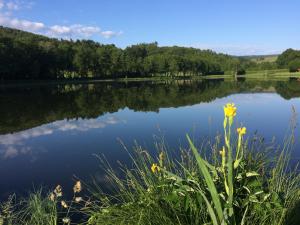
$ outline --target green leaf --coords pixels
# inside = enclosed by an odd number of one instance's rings
[[[219,220],[220,221],[224,220],[223,219],[223,212],[221,202],[215,185],[213,181],[213,179],[204,161],[198,152],[196,148],[188,135],[187,136],[187,137],[189,144],[196,159],[198,166],[198,167],[204,178],[213,201]],[[211,206],[208,201],[205,195],[202,193],[206,202],[208,207],[208,210],[213,210],[212,208],[210,209]],[[211,216],[211,211],[210,214]]]
[[[200,194],[206,203],[208,212],[213,223],[213,225],[218,225],[217,217],[213,209],[213,208],[205,195],[202,191],[199,191]]]
[[[261,175],[254,171],[250,171],[252,172],[248,172],[246,173],[246,177],[260,176]]]
[[[242,218],[241,223],[241,225],[244,225],[245,224],[245,220],[248,209],[248,206],[247,206]]]

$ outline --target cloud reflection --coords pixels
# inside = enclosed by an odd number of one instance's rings
[[[109,125],[113,125],[119,123],[126,122],[113,116],[108,117],[100,120],[99,118],[95,119],[81,119],[63,120],[44,125],[34,128],[23,131],[10,134],[0,135],[0,157],[4,159],[14,158],[20,155],[34,155],[32,148],[26,145],[26,141],[30,139],[36,138],[53,134],[57,132],[66,132],[71,131],[84,132],[88,131],[92,129],[101,129],[106,127]]]
[[[96,119],[82,120],[72,120],[67,122],[67,123],[64,121],[58,121],[53,123],[53,126],[55,126],[57,130],[64,131],[76,130],[77,131],[87,131],[91,129],[97,129],[106,127],[108,125],[112,125],[121,122],[120,120],[115,117],[108,117],[107,120],[103,121],[100,121]]]

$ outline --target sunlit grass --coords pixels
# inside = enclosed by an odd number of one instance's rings
[[[190,148],[182,151],[181,159],[172,158],[163,150],[159,149],[160,153],[157,159],[138,146],[132,156],[134,168],[129,169],[123,166],[123,176],[118,175],[105,161],[101,161],[106,167],[107,177],[114,190],[112,195],[101,194],[100,188],[94,194],[102,204],[95,205],[90,213],[89,224],[210,224],[217,225],[226,224],[230,225],[241,224],[290,224],[291,219],[297,219],[295,209],[299,201],[299,191],[300,177],[296,170],[290,170],[290,151],[293,140],[292,136],[286,140],[280,154],[273,154],[273,159],[270,155],[270,150],[260,141],[256,140],[250,143],[243,140],[247,129],[242,127],[235,130],[232,126],[237,109],[233,104],[227,104],[224,108],[224,146],[217,142],[209,149],[205,148],[197,149],[189,136],[187,135]]]

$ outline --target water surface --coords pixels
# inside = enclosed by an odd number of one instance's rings
[[[279,142],[283,139],[289,126],[292,106],[300,113],[300,81],[224,81],[220,80],[202,81],[188,81],[156,82],[144,82],[77,84],[15,86],[1,86],[0,93],[0,198],[4,198],[15,192],[23,196],[29,190],[43,186],[51,188],[58,184],[70,189],[73,183],[74,175],[89,182],[92,176],[102,182],[103,174],[99,168],[99,162],[94,154],[104,154],[114,167],[118,161],[129,164],[128,157],[120,143],[121,139],[130,149],[137,142],[150,151],[154,151],[154,137],[164,137],[170,148],[177,149],[179,145],[186,146],[185,134],[189,133],[199,141],[214,137],[216,133],[222,133],[223,105],[228,102],[234,102],[238,108],[237,125],[241,124],[247,127],[249,137],[256,132],[262,134],[269,141],[275,136]],[[300,156],[299,143],[297,138],[293,155],[295,160]],[[300,134],[296,128],[296,135]]]

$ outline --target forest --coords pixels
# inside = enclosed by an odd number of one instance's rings
[[[260,63],[254,62],[244,57],[240,57],[223,54],[219,54],[210,50],[203,50],[192,48],[174,46],[170,47],[160,47],[157,42],[149,43],[143,43],[129,46],[124,49],[119,48],[112,44],[107,45],[101,44],[91,40],[68,40],[51,38],[10,28],[0,27],[0,80],[10,80],[79,79],[86,79],[88,78],[97,79],[135,77],[167,76],[171,77],[176,76],[197,76],[231,74],[245,74],[247,70],[264,70],[282,68],[290,68],[291,73],[297,71],[300,66],[300,52],[292,49],[287,50],[279,56],[277,62],[264,62]]]
[[[278,56],[277,63],[280,69],[281,68],[289,68],[290,72],[295,72],[300,71],[300,50],[288,49],[287,50],[282,53],[282,54]]]

